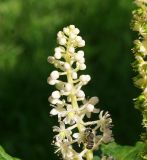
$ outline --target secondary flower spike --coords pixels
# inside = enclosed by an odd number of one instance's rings
[[[132,50],[134,54],[135,58],[133,65],[134,70],[138,73],[137,74],[134,78],[134,83],[137,87],[141,89],[141,93],[138,97],[134,99],[135,101],[135,107],[141,111],[142,117],[142,124],[144,129],[144,133],[142,133],[141,138],[144,141],[145,145],[144,149],[141,154],[141,156],[143,160],[147,160],[147,0],[135,0],[137,7],[133,12],[132,28],[133,30],[138,32],[138,40],[137,38],[134,42],[134,47]]]
[[[63,28],[63,31],[59,31],[57,35],[57,39],[59,46],[55,48],[54,56],[48,56],[48,62],[54,65],[56,69],[50,73],[50,75],[46,81],[51,85],[55,85],[56,90],[52,92],[49,98],[49,102],[51,103],[52,110],[51,108],[50,114],[58,117],[58,122],[59,126],[54,126],[53,130],[56,134],[53,142],[56,148],[55,153],[58,153],[65,160],[93,160],[93,151],[98,149],[100,144],[105,143],[112,141],[112,136],[111,125],[112,121],[108,112],[105,113],[95,106],[99,101],[98,97],[94,97],[87,99],[83,90],[82,91],[82,87],[88,83],[91,79],[90,75],[77,75],[78,71],[87,69],[86,68],[85,60],[84,55],[84,51],[81,49],[77,49],[85,46],[85,42],[79,34],[80,30],[73,25]],[[98,114],[96,121],[91,121],[92,114]]]

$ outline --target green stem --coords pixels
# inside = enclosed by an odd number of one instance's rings
[[[93,160],[93,154],[92,150],[88,150],[86,154],[86,160]]]
[[[71,99],[71,103],[73,108],[75,109],[79,108],[77,101],[77,98],[75,94],[75,89],[72,77],[72,71],[71,67],[68,71],[67,69],[67,82],[69,83],[73,86],[72,89],[71,94],[69,95]],[[79,131],[79,133],[83,132],[83,131],[85,128],[83,124],[84,124],[83,120],[81,120],[81,121],[77,123],[77,127]],[[93,160],[93,152],[92,150],[88,150],[86,153],[86,160]],[[70,55],[66,50],[65,61],[70,64],[71,58],[70,60]],[[73,159],[76,160],[76,158]]]

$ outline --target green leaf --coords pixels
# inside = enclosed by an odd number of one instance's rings
[[[20,159],[12,157],[6,153],[4,149],[0,146],[0,160],[20,160]]]
[[[145,145],[145,144],[141,142],[137,142],[135,146],[123,146],[119,145],[114,142],[112,143],[111,143],[107,145],[102,145],[101,148],[102,152],[104,155],[113,156],[115,160],[141,160],[140,155],[141,151],[142,152]],[[99,160],[97,159],[95,158],[95,160]]]

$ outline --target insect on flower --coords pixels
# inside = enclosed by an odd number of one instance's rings
[[[92,149],[94,145],[94,134],[91,128],[87,128],[84,133],[85,133],[86,143],[87,143],[86,146],[87,149]]]

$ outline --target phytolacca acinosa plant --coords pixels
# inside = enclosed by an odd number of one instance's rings
[[[81,70],[85,70],[86,68],[84,54],[84,50],[78,50],[78,47],[85,47],[85,42],[79,34],[79,29],[74,26],[75,25],[71,25],[63,29],[63,31],[59,31],[57,35],[57,39],[59,46],[55,50],[54,56],[48,56],[48,62],[54,65],[57,70],[52,71],[48,79],[48,83],[51,85],[55,85],[56,90],[52,92],[51,96],[49,97],[49,101],[52,107],[50,114],[54,116],[58,116],[59,126],[54,126],[53,131],[57,133],[54,138],[54,144],[56,147],[56,152],[62,155],[63,160],[84,160],[82,159],[93,160],[93,151],[99,148],[100,144],[109,142],[112,140],[112,136],[111,125],[112,121],[108,112],[101,111],[97,108],[94,107],[99,101],[97,97],[86,99],[84,91],[82,90],[82,86],[86,85],[91,79],[90,75],[82,75],[78,76],[77,72]],[[93,113],[98,114],[98,118],[94,121],[90,121],[91,115]],[[61,76],[65,76],[61,79]]]
[[[147,159],[147,0],[136,0],[135,3],[136,3],[138,7],[133,12],[132,28],[133,30],[138,32],[139,33],[139,37],[138,39],[134,41],[135,46],[134,44],[133,52],[135,56],[135,61],[133,64],[133,66],[134,70],[138,72],[137,76],[134,78],[134,82],[136,86],[140,88],[142,90],[141,95],[140,95],[136,98],[135,99],[135,107],[141,111],[143,117],[142,124],[145,130],[141,137],[145,144],[145,148],[142,154],[142,158],[145,159]]]

